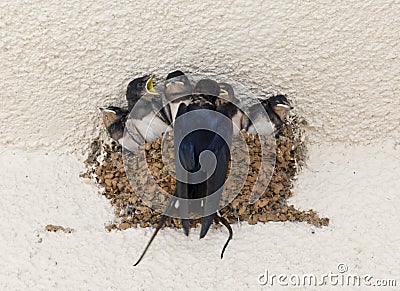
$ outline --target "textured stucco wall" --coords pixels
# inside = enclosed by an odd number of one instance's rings
[[[122,102],[127,82],[134,76],[146,72],[161,74],[178,67],[194,72],[210,72],[225,74],[254,88],[275,89],[288,94],[294,99],[298,112],[308,118],[311,142],[334,141],[369,143],[379,139],[400,139],[399,123],[400,93],[400,3],[391,1],[314,1],[307,3],[300,1],[209,1],[205,3],[197,1],[149,1],[138,3],[131,1],[67,1],[63,4],[58,1],[0,1],[0,73],[1,81],[0,104],[0,143],[33,149],[40,147],[64,150],[82,150],[100,129],[97,106]]]

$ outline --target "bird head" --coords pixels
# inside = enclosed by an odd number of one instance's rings
[[[198,81],[193,90],[193,93],[196,94],[202,94],[214,96],[216,97],[219,96],[221,90],[219,85],[216,81],[209,79],[202,79]]]
[[[285,120],[289,111],[293,109],[286,97],[283,95],[275,95],[277,96],[273,96],[268,99],[268,102],[273,111],[277,114],[282,121]]]
[[[221,97],[225,99],[230,100],[234,98],[234,92],[233,88],[230,84],[222,82],[220,84],[219,82],[220,92],[219,97]]]
[[[179,76],[184,76],[185,74],[180,70],[176,70],[174,71],[173,71],[169,73],[168,74],[166,78],[166,80],[172,79]]]
[[[209,101],[209,102],[214,103],[219,95],[220,95],[221,91],[219,84],[215,81],[210,79],[203,79],[199,81],[198,81],[193,90],[193,94],[201,96]]]
[[[136,78],[129,83],[127,89],[126,96],[127,100],[133,100],[137,101],[138,100],[143,96],[147,94],[157,95],[158,93],[154,90],[153,76],[149,75],[146,75],[142,77]]]
[[[164,91],[166,96],[169,101],[171,101],[178,98],[190,95],[192,92],[192,86],[189,80],[185,74],[181,71],[179,70],[175,70],[177,71],[170,72],[167,76],[164,87]]]
[[[109,126],[126,117],[128,113],[127,111],[121,108],[113,106],[112,106],[105,108],[101,107],[99,108],[100,114],[101,112],[103,122],[107,129]]]
[[[220,89],[220,93],[216,101],[216,105],[219,106],[217,105],[225,104],[229,102],[232,103],[237,104],[240,102],[239,101],[235,96],[233,87],[230,84],[226,83],[219,83]]]

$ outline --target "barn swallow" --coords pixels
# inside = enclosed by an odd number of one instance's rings
[[[286,96],[282,95],[277,95],[271,97],[265,101],[264,100],[264,104],[267,101],[269,105],[273,110],[276,115],[279,119],[279,120],[283,122],[286,118],[290,110],[294,109],[293,108],[287,99]],[[274,118],[272,117],[273,118],[269,117],[273,120],[274,123]]]
[[[201,98],[210,102],[213,104],[215,104],[217,98],[220,94],[221,93],[221,89],[219,85],[216,81],[209,79],[202,79],[198,81],[193,90],[193,97]]]
[[[244,112],[240,108],[240,102],[235,96],[233,87],[227,83],[219,83],[220,89],[220,94],[216,100],[216,104],[217,108],[224,107],[227,112],[227,116],[231,119],[234,125],[233,128],[233,134],[238,135],[241,129],[243,129],[244,124],[245,116]]]
[[[191,132],[184,136],[180,143],[175,142],[176,163],[180,162],[184,168],[186,173],[197,173],[203,169],[200,163],[200,154],[206,151],[211,151],[214,155],[216,159],[216,164],[213,172],[208,176],[205,174],[208,178],[199,183],[186,183],[177,178],[176,185],[176,189],[173,196],[185,199],[201,199],[203,212],[212,214],[204,216],[200,232],[200,238],[203,238],[207,233],[213,221],[217,223],[221,223],[229,230],[229,237],[222,250],[221,259],[229,242],[232,238],[232,230],[228,222],[216,212],[217,210],[228,168],[228,164],[230,159],[230,145],[232,138],[233,127],[232,122],[226,119],[227,112],[221,106],[218,110],[214,103],[220,91],[219,84],[206,78],[196,85],[192,98],[188,105],[181,103],[178,109],[177,115],[178,122],[174,128],[175,133],[174,138],[180,135],[180,131],[185,132],[185,121],[181,121],[178,117],[183,117],[187,113],[197,111],[196,117],[201,119],[200,124],[209,130],[199,129]],[[163,214],[157,226],[155,231],[138,261],[135,263],[135,267],[139,263],[144,256],[154,238],[167,219],[167,215]],[[189,235],[189,223],[188,219],[181,218],[185,235]],[[212,194],[217,195],[213,203],[207,203],[207,197]],[[226,134],[225,139],[220,135],[223,131]],[[212,111],[222,113],[220,114],[212,114]],[[183,212],[181,217],[188,217]],[[183,211],[190,212],[186,207]],[[193,122],[199,122],[199,120],[193,120]],[[179,206],[181,212],[183,206]],[[170,203],[170,205],[175,205],[175,203]]]
[[[186,135],[182,141],[178,150],[178,155],[175,159],[180,161],[184,167],[186,171],[192,172],[196,172],[200,170],[199,157],[200,153],[205,150],[211,139],[214,134],[211,131],[197,130]],[[204,195],[208,191],[204,188],[207,186],[203,183],[193,185],[189,183],[183,183],[177,180],[177,190],[174,196],[186,199],[194,199],[199,198],[200,193]],[[200,96],[193,96],[189,104],[181,103],[178,110],[176,118],[177,118],[188,112],[202,109],[215,110],[215,105]],[[185,235],[189,235],[189,223],[188,219],[182,219],[182,223]],[[185,125],[178,125],[175,129],[176,132]],[[189,211],[181,206],[181,212]],[[182,216],[186,216],[185,212]],[[176,133],[177,136],[180,133]]]
[[[133,86],[128,86],[127,96],[135,98],[128,98],[128,104],[131,99],[131,105],[134,105],[126,121],[126,129],[130,136],[136,144],[140,145],[146,142],[155,140],[160,137],[164,133],[169,130],[169,123],[167,117],[162,109],[162,103],[158,92],[155,91],[153,83],[153,76],[146,76],[148,77],[138,78],[131,82]],[[144,89],[141,89],[143,80],[145,80]],[[140,81],[134,82],[134,81],[140,79]],[[130,150],[136,150],[135,147]]]
[[[246,127],[246,131],[251,134],[254,135],[258,134],[267,136],[272,135],[276,136],[283,125],[289,111],[293,108],[287,99],[284,95],[276,95],[278,96],[273,96],[268,99],[264,99],[260,100],[261,106],[260,104],[256,104],[250,107],[250,119]],[[266,124],[265,111],[267,114],[270,122]]]
[[[203,124],[210,130],[199,130],[192,132],[186,136],[180,145],[179,151],[179,158],[187,171],[192,172],[198,171],[200,166],[199,161],[200,153],[206,150],[213,152],[216,158],[217,162],[214,172],[205,182],[196,184],[187,184],[180,188],[187,188],[187,193],[176,193],[176,196],[184,198],[195,199],[204,198],[205,208],[207,207],[207,196],[222,190],[225,181],[230,155],[230,147],[232,136],[233,127],[231,121],[227,124],[223,119],[221,115],[216,114],[212,114],[205,112],[203,118]],[[178,111],[177,117],[181,116],[186,113],[197,110],[206,109],[228,116],[225,106],[216,107],[215,102],[221,91],[219,84],[213,80],[209,79],[203,79],[198,81],[193,90],[192,100],[189,105],[181,104]],[[200,232],[200,238],[203,238],[207,233],[213,221],[220,222],[227,227],[231,235],[230,225],[223,218],[218,215],[215,208],[215,212],[203,218],[202,226]],[[227,132],[228,140],[224,140],[220,135],[221,132]],[[185,234],[189,233],[189,227],[184,225]],[[223,194],[220,191],[219,195]]]
[[[189,80],[185,74],[179,70],[168,73],[164,86],[164,98],[163,102],[164,108],[165,113],[171,125],[174,123],[180,103],[189,104],[192,91],[193,88]]]
[[[122,145],[122,140],[124,132],[125,124],[126,119],[129,112],[126,110],[115,106],[111,106],[106,108],[99,108],[100,112],[102,115],[102,119],[108,133],[110,137]]]
[[[153,83],[151,83],[151,88],[148,88],[148,82],[151,77],[150,75],[145,75],[145,76],[137,78],[133,80],[128,84],[126,93],[126,97],[128,104],[128,110],[131,111],[134,106],[138,101],[140,98],[149,93],[155,93],[154,86],[153,88]]]

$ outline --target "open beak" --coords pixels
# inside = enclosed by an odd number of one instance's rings
[[[222,89],[220,89],[219,96],[218,100],[217,98],[217,103],[220,104],[222,103],[220,102],[224,102],[219,99],[222,99],[228,101],[229,101],[229,94],[226,90]]]
[[[159,95],[159,93],[154,89],[153,78],[152,76],[147,80],[146,85],[146,89],[147,93],[154,95]]]
[[[223,95],[228,95],[228,92],[226,90],[222,89],[220,89],[220,93],[218,94]]]

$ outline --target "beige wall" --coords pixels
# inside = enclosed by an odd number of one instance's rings
[[[400,57],[400,4],[392,1],[323,1],[304,3],[300,1],[252,1],[210,1],[206,4],[192,1],[147,1],[139,4],[128,1],[68,1],[64,4],[53,1],[0,1],[0,72],[1,82],[0,105],[0,143],[14,145],[32,150],[40,147],[71,151],[80,150],[102,129],[96,107],[101,105],[122,102],[127,81],[136,75],[148,72],[163,74],[176,67],[195,72],[211,72],[227,75],[254,88],[274,89],[286,93],[294,100],[297,112],[306,117],[309,123],[309,134],[313,143],[336,141],[351,143],[368,143],[383,139],[393,139],[400,142]]]

